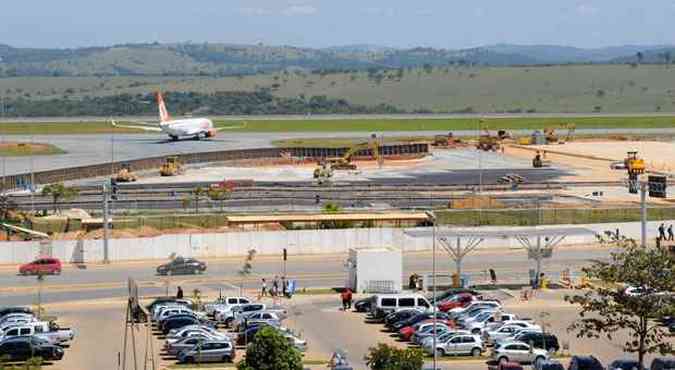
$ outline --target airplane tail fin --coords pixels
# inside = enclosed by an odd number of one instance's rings
[[[166,108],[161,92],[157,91],[157,100],[159,112],[160,120],[161,123],[165,123],[171,121],[171,118]]]

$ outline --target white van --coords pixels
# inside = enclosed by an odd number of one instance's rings
[[[395,311],[412,308],[424,310],[429,310],[432,306],[425,296],[413,293],[411,294],[389,294],[375,295],[373,299],[373,303],[371,306],[371,316],[375,319],[383,319],[388,314]]]

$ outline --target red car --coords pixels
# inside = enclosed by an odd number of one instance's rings
[[[20,266],[19,273],[23,275],[53,274],[60,274],[62,270],[62,265],[60,260],[56,258],[48,257],[41,257],[29,263]]]
[[[439,303],[438,305],[438,309],[443,312],[446,312],[454,308],[461,307],[465,306],[476,299],[472,294],[468,293],[460,293],[446,300]]]
[[[412,337],[415,332],[422,324],[431,323],[434,321],[430,319],[431,320],[426,320],[416,324],[412,326],[408,326],[403,328],[399,330],[399,338],[404,341],[409,341]],[[450,328],[454,328],[455,324],[453,320],[447,320],[437,319],[437,323],[446,325]]]

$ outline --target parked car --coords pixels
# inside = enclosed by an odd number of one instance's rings
[[[449,297],[442,301],[438,302],[437,306],[440,311],[446,312],[452,309],[460,307],[464,307],[470,303],[476,300],[476,296],[472,294],[468,293],[461,293]]]
[[[405,327],[400,330],[399,331],[398,335],[401,340],[407,341],[411,340],[411,339],[415,332],[422,330],[426,327],[431,326],[434,324],[432,320],[426,320],[428,321],[423,321],[416,324],[412,326]],[[453,327],[453,322],[439,320],[437,319],[436,323],[439,327],[444,326],[449,329]]]
[[[523,364],[532,364],[536,365],[538,363],[549,359],[549,353],[545,350],[532,347],[528,344],[523,342],[508,342],[501,346],[494,348],[491,357],[499,363],[512,362],[517,362]]]
[[[196,330],[198,331],[202,331],[209,334],[214,335],[226,335],[218,331],[214,328],[210,326],[198,324],[199,325],[191,325],[175,329],[170,330],[167,335],[167,339],[187,337],[187,332]]]
[[[434,334],[433,325],[428,325],[421,329],[415,331],[411,338],[411,342],[416,344],[420,344],[426,337],[433,337]],[[438,336],[447,332],[453,332],[456,330],[453,328],[451,328],[444,324],[439,324],[436,328],[436,335]]]
[[[44,344],[44,341],[40,339],[31,337],[13,337],[0,342],[0,361],[14,362],[25,361],[35,357],[40,357],[44,360],[49,361],[61,360],[64,355],[64,351],[61,347],[49,344]]]
[[[160,329],[164,335],[168,334],[170,330],[183,327],[189,325],[196,325],[200,324],[200,321],[194,317],[181,315],[182,316],[177,316],[169,318],[161,325]]]
[[[57,275],[61,273],[62,269],[61,261],[57,258],[47,257],[43,257],[35,260],[29,263],[21,265],[19,268],[19,274],[24,275],[51,274]]]
[[[5,316],[11,314],[17,314],[15,313],[32,315],[34,314],[31,308],[30,307],[20,306],[15,306],[13,307],[5,307],[0,309],[0,319],[1,319]]]
[[[33,322],[21,324],[14,327],[7,329],[2,335],[1,339],[20,336],[35,336],[46,340],[51,344],[62,344],[73,340],[75,336],[73,330],[66,328],[60,328],[55,322],[42,322],[37,321]]]
[[[238,333],[236,341],[237,345],[244,345],[252,340],[259,330],[260,330],[264,327],[268,327],[269,325],[262,323],[258,323],[257,325],[251,326],[239,333]]]
[[[205,329],[208,327],[196,327],[191,329],[181,330],[180,335],[171,336],[169,332],[166,339],[166,344],[171,344],[179,341],[185,338],[190,337],[201,337],[216,340],[228,340],[231,338],[224,333],[219,332],[215,330]]]
[[[422,321],[433,319],[434,313],[432,312],[424,312],[417,314],[406,320],[400,321],[393,324],[392,329],[395,331],[399,331],[405,327],[412,326]],[[436,312],[436,316],[437,320],[446,321],[450,322],[450,318],[447,313],[440,312]]]
[[[272,312],[264,311],[254,312],[243,315],[237,318],[231,325],[234,330],[238,331],[244,329],[252,324],[263,323],[276,327],[280,326],[281,322],[284,318],[280,315],[276,313]]]
[[[221,311],[230,310],[234,307],[246,304],[252,303],[252,300],[246,297],[231,296],[233,297],[221,297],[215,301],[204,305],[204,310],[208,316],[215,317],[216,311]]]
[[[383,320],[386,315],[392,312],[404,309],[415,308],[428,309],[432,306],[427,299],[422,295],[413,293],[414,294],[388,294],[376,295],[372,304],[370,314],[372,320]]]
[[[12,313],[14,314],[9,314],[4,316],[0,321],[0,325],[3,325],[11,323],[17,323],[37,321],[37,320],[33,314],[19,313]]]
[[[224,362],[233,362],[236,356],[236,352],[233,344],[228,341],[205,341],[199,345],[187,350],[182,351],[177,355],[179,362],[184,363]]]
[[[482,330],[484,329],[487,324],[497,321],[503,321],[512,320],[516,318],[515,314],[502,313],[495,311],[488,311],[480,314],[473,319],[467,321],[462,324],[463,328],[477,335],[481,334]]]
[[[608,367],[607,370],[648,370],[644,366],[640,368],[638,361],[630,359],[621,359],[613,361]]]
[[[652,362],[650,368],[650,370],[671,370],[675,369],[675,358],[655,358]]]
[[[456,335],[443,342],[438,343],[435,350],[439,356],[452,355],[470,355],[476,357],[480,356],[484,349],[483,343],[479,336],[475,335]]]
[[[182,307],[176,308],[169,308],[162,311],[158,316],[157,321],[160,326],[162,322],[169,318],[174,316],[185,315],[192,316],[199,319],[205,318],[205,315],[201,312],[196,312],[190,309]]]
[[[488,370],[524,370],[523,366],[516,362],[501,362],[503,363],[498,363],[488,364]]]
[[[182,338],[172,343],[165,343],[164,350],[168,355],[173,356],[177,356],[181,351],[188,350],[192,348],[198,344],[203,343],[211,338],[203,336],[191,336]]]
[[[177,257],[170,262],[161,265],[156,268],[157,274],[162,275],[193,274],[200,274],[206,271],[207,267],[205,263],[192,258]]]
[[[372,303],[373,303],[374,299],[375,296],[372,296],[364,298],[355,301],[353,305],[355,311],[364,313],[366,312],[370,312]]]
[[[457,335],[471,335],[471,333],[467,331],[463,330],[455,329],[449,329],[449,330],[438,335],[437,338],[436,343],[445,342],[451,338]],[[429,353],[432,353],[433,345],[433,335],[423,337],[419,344],[422,349]]]
[[[540,362],[534,366],[534,370],[565,370],[564,366],[559,361],[551,360],[546,360]]]
[[[225,325],[229,327],[236,318],[244,314],[252,312],[256,312],[263,311],[267,309],[266,305],[262,303],[252,303],[248,304],[244,304],[236,306],[229,310],[225,311],[216,311],[215,317],[215,321],[225,323]]]
[[[483,331],[483,339],[488,345],[493,344],[497,342],[501,342],[516,335],[520,334],[523,330],[527,330],[529,332],[541,332],[542,330],[539,325],[531,324],[524,322],[515,322],[500,326],[496,330],[488,331]]]
[[[159,297],[155,299],[150,304],[146,306],[147,310],[153,313],[158,306],[173,304],[179,305],[183,305],[187,307],[191,307],[193,303],[190,299],[178,299],[174,297]]]
[[[463,294],[467,293],[476,296],[478,296],[480,293],[474,290],[466,288],[451,288],[444,291],[440,291],[436,292],[436,302],[442,301],[448,298],[459,294]],[[434,296],[433,293],[427,294],[427,298],[430,302],[433,301]]]
[[[548,333],[536,332],[526,332],[517,335],[514,337],[514,341],[527,343],[531,343],[535,348],[544,349],[550,352],[557,352],[560,348],[558,340],[556,336],[552,334]]]
[[[602,364],[596,357],[592,356],[573,356],[570,361],[568,368],[568,370],[604,370],[604,366]]]
[[[410,309],[406,309],[398,311],[391,313],[385,317],[384,322],[386,328],[392,328],[395,323],[401,321],[406,320],[422,312],[424,312],[419,309],[414,308]]]
[[[486,309],[501,309],[501,304],[495,301],[474,301],[464,307],[459,307],[449,310],[448,313],[451,317],[455,318],[459,318],[466,314],[470,312],[475,312],[475,310]]]

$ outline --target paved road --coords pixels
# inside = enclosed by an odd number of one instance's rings
[[[208,261],[209,269],[205,275],[189,276],[158,277],[154,275],[154,267],[159,263],[129,263],[105,266],[99,265],[84,269],[68,268],[59,276],[49,276],[43,284],[43,301],[49,303],[125,296],[127,277],[135,278],[141,286],[143,295],[155,295],[164,292],[168,281],[172,290],[179,284],[185,289],[206,288],[214,291],[238,288],[242,280],[236,275],[243,262],[242,258],[212,260]],[[527,279],[527,271],[533,264],[527,260],[524,250],[484,249],[466,257],[463,270],[470,274],[475,282],[485,280],[485,269],[494,268],[501,280],[522,281]],[[344,286],[344,255],[322,256],[291,256],[287,265],[288,276],[297,280],[301,288],[330,287]],[[3,304],[33,304],[38,287],[36,278],[15,275],[16,269],[8,267],[0,271],[0,292],[3,296]],[[545,261],[544,270],[556,275],[564,267],[577,268],[585,264],[591,259],[602,259],[608,256],[608,249],[596,247],[583,248],[577,247],[567,247],[557,250],[553,259]],[[259,277],[271,277],[281,273],[283,268],[281,257],[263,256],[254,261],[254,276],[245,280],[244,289],[257,288]],[[423,273],[432,271],[432,259],[430,253],[405,254],[403,270],[406,277],[413,272]],[[439,251],[438,271],[448,273],[454,269],[454,264],[444,252]]]

